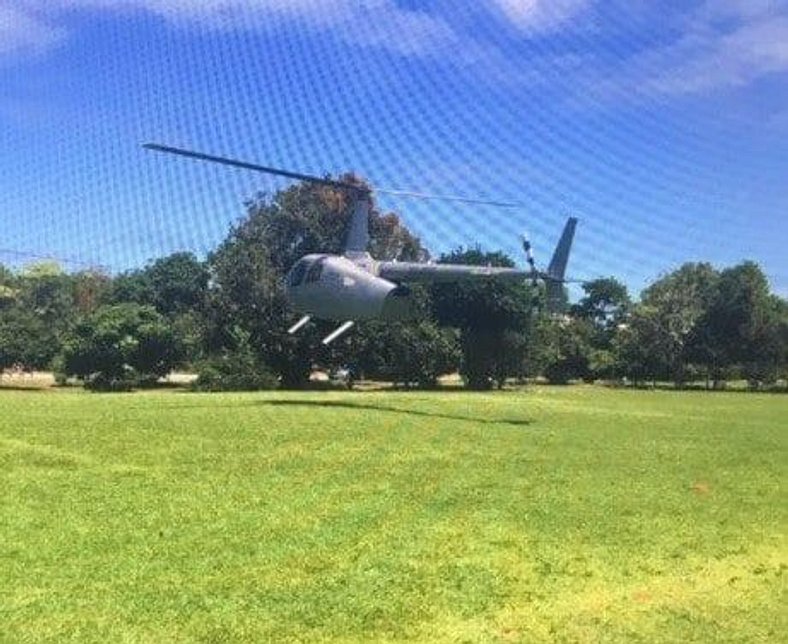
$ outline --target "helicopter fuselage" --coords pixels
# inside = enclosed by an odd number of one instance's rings
[[[288,272],[285,283],[286,295],[296,309],[322,319],[337,320],[349,319],[360,320],[376,319],[392,321],[413,319],[418,317],[411,295],[411,291],[406,287],[373,274],[377,263],[370,259],[367,265],[363,260],[356,262],[344,256],[313,254],[301,258]]]

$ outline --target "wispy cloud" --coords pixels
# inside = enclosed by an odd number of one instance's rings
[[[281,21],[293,21],[358,46],[389,50],[401,56],[459,60],[467,69],[478,70],[496,81],[532,84],[561,77],[569,88],[588,87],[593,96],[702,94],[744,86],[765,75],[788,72],[788,0],[706,0],[687,9],[671,11],[672,29],[664,29],[661,9],[628,0],[603,5],[601,0],[481,0],[471,10],[514,27],[498,40],[484,40],[466,23],[455,19],[458,12],[448,0],[437,0],[424,9],[392,0],[49,0],[0,0],[0,59],[47,51],[67,39],[72,12],[145,12],[180,28],[261,30]],[[593,25],[594,32],[574,42],[568,59],[568,53],[541,46],[525,64],[506,55],[510,39],[557,38],[583,25]],[[634,38],[649,46],[613,58],[603,55],[615,22],[635,28]],[[654,38],[654,32],[670,32],[671,38]],[[654,19],[642,20],[645,12]]]
[[[392,50],[402,55],[417,56],[440,54],[452,47],[478,48],[471,33],[459,33],[453,25],[451,14],[457,12],[451,2],[434,3],[427,8],[408,7],[395,0],[49,0],[0,0],[0,19],[7,15],[0,27],[4,42],[0,42],[0,54],[17,42],[29,48],[38,42],[50,46],[63,39],[67,32],[67,16],[75,11],[143,12],[156,16],[175,26],[217,29],[262,29],[278,20],[287,19],[330,31],[343,40],[359,45]],[[483,12],[499,16],[527,34],[550,32],[568,21],[589,4],[591,0],[484,0],[477,6]]]
[[[598,29],[572,50],[573,65],[565,69],[563,80],[572,90],[566,99],[581,109],[591,104],[601,107],[615,103],[687,96],[710,96],[748,86],[769,75],[788,75],[788,0],[710,0],[662,15],[661,9],[644,4],[612,3],[603,9],[600,3],[589,9],[589,19]],[[546,53],[558,65],[564,57]]]
[[[11,56],[37,54],[47,51],[64,39],[66,35],[65,30],[39,19],[22,8],[0,1],[0,60]]]
[[[709,92],[743,86],[768,74],[788,72],[788,11],[774,2],[761,2],[753,0],[751,5],[729,0],[711,8],[706,7],[689,21],[687,30],[673,43],[646,53],[632,61],[632,72],[642,77],[638,87],[647,94],[684,94]]]
[[[527,33],[540,33],[551,32],[566,24],[591,5],[591,0],[492,0],[492,4],[513,24],[518,28]]]
[[[354,44],[391,50],[403,55],[414,56],[437,54],[459,43],[460,37],[441,13],[401,7],[395,0],[175,0],[48,0],[45,4],[38,0],[0,0],[0,54],[43,52],[64,41],[69,33],[69,17],[75,12],[108,12],[116,13],[143,12],[158,17],[175,27],[223,30],[261,30],[281,20],[292,20],[311,27],[328,31],[340,39]]]

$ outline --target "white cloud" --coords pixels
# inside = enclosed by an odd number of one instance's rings
[[[727,0],[715,8],[713,17],[705,10],[691,23],[687,31],[673,44],[650,52],[636,59],[633,68],[634,73],[641,78],[638,86],[645,92],[651,94],[678,94],[703,93],[744,86],[768,74],[788,72],[788,13],[779,7],[780,3],[754,0],[752,5],[745,5],[735,0]],[[726,20],[722,25],[718,23],[720,19]]]
[[[611,97],[638,90],[645,95],[701,93],[745,85],[765,74],[788,72],[788,0],[705,0],[693,9],[662,16],[662,9],[640,2],[625,0],[602,7],[602,0],[482,0],[473,9],[508,20],[526,38],[551,33],[586,21],[601,33],[616,26],[610,20],[633,26],[629,41],[655,42],[654,35],[675,32],[675,38],[616,61],[598,54],[593,36],[584,40],[586,51],[572,51],[573,66],[561,68],[562,78],[573,78],[567,87],[591,86],[597,96],[610,90]],[[262,29],[285,20],[329,32],[335,37],[359,46],[386,49],[405,56],[436,57],[483,71],[485,77],[518,83],[538,82],[542,73],[558,70],[563,60],[546,49],[534,54],[533,65],[515,65],[499,42],[476,40],[468,24],[455,20],[449,0],[434,2],[429,11],[405,7],[399,0],[45,0],[0,0],[0,59],[48,50],[68,37],[71,14],[76,11],[145,12],[178,27],[206,29]],[[657,18],[671,19],[671,27],[655,27]]]
[[[570,21],[591,4],[591,0],[492,0],[493,4],[517,27],[526,32],[550,32]]]
[[[454,6],[449,2],[433,4],[429,10],[406,8],[396,0],[45,0],[0,0],[0,10],[14,13],[14,20],[9,19],[7,31],[13,30],[19,39],[32,40],[24,34],[32,31],[19,25],[24,21],[34,24],[41,40],[48,34],[62,38],[66,31],[63,19],[73,11],[94,11],[117,12],[142,11],[159,17],[174,25],[218,29],[259,29],[278,19],[291,19],[320,28],[329,29],[344,41],[389,49],[405,55],[422,55],[441,52],[460,43],[473,46],[469,34],[457,34],[449,19]],[[591,0],[482,0],[482,10],[497,13],[525,32],[548,32],[565,23],[590,4]]]
[[[749,20],[760,17],[777,14],[785,10],[788,5],[784,0],[707,0],[699,12],[709,20],[719,20],[730,19]]]
[[[35,54],[45,52],[60,42],[65,36],[65,31],[40,20],[19,8],[0,1],[0,57],[6,57],[14,55]]]
[[[388,49],[404,55],[419,55],[437,54],[456,44],[461,38],[440,14],[400,7],[395,0],[47,0],[46,5],[39,0],[0,0],[0,55],[12,48],[30,47],[38,41],[50,46],[67,36],[66,19],[74,11],[99,11],[120,13],[138,11],[157,16],[175,26],[217,29],[240,29],[255,30],[263,28],[278,20],[292,20],[317,28],[329,30],[343,40],[356,44]]]

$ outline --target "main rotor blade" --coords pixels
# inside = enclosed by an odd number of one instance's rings
[[[145,143],[142,147],[149,150],[177,155],[216,163],[285,177],[340,188],[350,189],[362,193],[368,193],[369,189],[354,184],[276,168],[228,158],[155,143]]]
[[[383,194],[428,200],[434,200],[482,205],[486,205],[504,208],[516,208],[522,204],[511,202],[506,202],[465,197],[461,196],[447,195],[441,195],[410,191],[376,188],[376,191]]]
[[[362,194],[371,192],[369,188],[350,183],[262,165],[215,155],[208,154],[156,143],[145,143],[142,147],[149,150],[177,155],[239,168],[261,172],[314,183],[352,190]],[[413,191],[375,188],[377,192],[384,194],[429,200],[438,200],[510,208],[517,207],[521,204],[514,203],[471,198],[459,196],[439,195]]]

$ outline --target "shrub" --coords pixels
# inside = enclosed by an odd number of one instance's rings
[[[125,391],[137,386],[149,385],[168,373],[180,358],[180,347],[166,319],[151,307],[128,303],[101,307],[79,322],[71,338],[65,344],[62,355],[57,362],[56,370],[63,376],[75,376],[82,380],[86,388],[97,391]]]
[[[221,391],[249,391],[273,389],[277,388],[279,384],[277,377],[249,351],[237,350],[206,360],[199,369],[197,378],[192,386],[193,390],[214,392]]]

